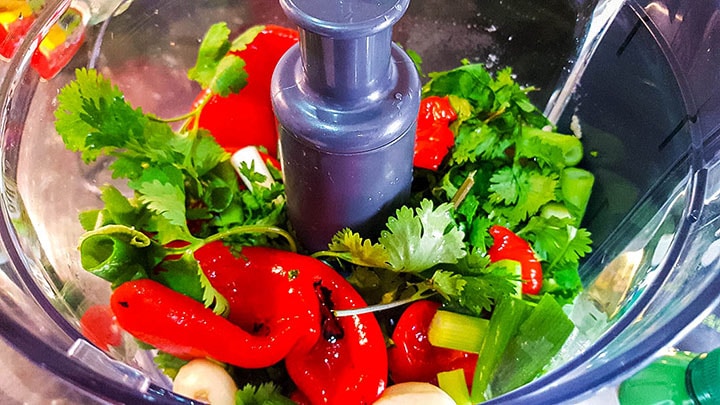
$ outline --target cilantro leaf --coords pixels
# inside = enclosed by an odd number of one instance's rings
[[[143,182],[138,186],[138,192],[141,193],[140,200],[147,205],[149,209],[165,217],[172,225],[182,226],[186,226],[185,211],[185,204],[184,200],[185,196],[183,190],[170,183],[164,183],[159,180],[155,179],[154,180]]]
[[[558,185],[558,175],[554,173],[544,174],[532,169],[515,166],[500,169],[491,179],[490,189],[491,193],[488,199],[487,211],[491,214],[499,215],[505,218],[513,225],[519,224],[538,212],[541,207],[547,203],[556,199],[556,189]]]
[[[380,268],[372,268],[361,266],[357,266],[352,269],[351,273],[347,278],[348,282],[361,294],[368,305],[386,304],[395,301],[401,295],[408,283],[407,273],[398,273],[391,270]]]
[[[197,60],[195,66],[189,70],[188,77],[197,82],[204,88],[210,89],[213,93],[224,97],[238,91],[246,85],[248,77],[245,67],[245,62],[232,52],[243,50],[254,39],[257,34],[263,30],[265,26],[256,26],[246,31],[231,42],[229,38],[231,33],[226,23],[218,23],[211,26],[204,37],[199,48]]]
[[[162,351],[158,351],[153,358],[153,361],[157,366],[165,374],[172,379],[176,377],[178,372],[181,367],[187,364],[190,360],[184,360],[172,355]]]
[[[461,274],[442,270],[437,270],[431,278],[433,288],[442,295],[445,299],[449,300],[453,297],[460,297],[462,294],[467,282]]]
[[[278,387],[272,383],[263,383],[257,386],[254,386],[250,384],[245,385],[242,389],[238,390],[235,397],[235,405],[294,405],[294,402],[281,394]]]
[[[591,236],[589,231],[583,228],[574,227],[572,218],[542,217],[533,217],[520,234],[527,238],[532,244],[533,250],[545,261],[549,264],[543,268],[551,274],[556,266],[561,266],[567,263],[578,263],[581,258],[591,252]]]
[[[94,70],[80,69],[76,71],[76,79],[64,87],[57,96],[58,107],[55,111],[55,127],[69,150],[81,152],[82,159],[86,162],[94,161],[110,147],[123,147],[128,139],[141,136],[147,120],[143,113],[139,110],[134,110],[124,101],[124,97],[121,91],[109,81],[105,79]]]
[[[383,268],[389,268],[388,262],[390,259],[388,252],[382,244],[373,244],[369,239],[364,239],[358,234],[346,228],[340,231],[333,237],[329,246],[329,250],[337,254],[344,259],[360,266]]]
[[[517,286],[517,275],[519,271],[517,262],[504,260],[499,262],[490,264],[486,263],[469,271],[462,272],[447,270],[436,270],[431,279],[433,289],[440,293],[448,302],[448,307],[456,311],[467,313],[477,316],[481,315],[484,311],[490,311],[496,302],[501,298],[515,293]]]
[[[378,242],[387,250],[389,257],[388,261],[394,270],[405,272],[420,272],[430,268],[439,263],[454,263],[465,255],[464,233],[456,228],[451,214],[452,206],[448,203],[442,204],[435,208],[431,200],[422,200],[420,206],[415,211],[407,206],[402,207],[396,211],[396,216],[388,218],[387,229],[382,231]]]

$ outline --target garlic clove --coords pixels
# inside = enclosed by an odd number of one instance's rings
[[[173,382],[173,391],[189,398],[205,402],[214,405],[235,405],[235,395],[238,389],[234,381],[227,371],[219,364],[206,359],[195,359],[180,368]]]
[[[409,404],[418,405],[456,405],[454,400],[450,396],[437,386],[428,383],[420,382],[405,382],[388,387],[373,405],[405,405]]]

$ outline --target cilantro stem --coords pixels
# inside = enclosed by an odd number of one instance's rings
[[[456,210],[457,209],[470,192],[475,183],[474,178],[477,170],[472,170],[468,175],[463,182],[456,193],[452,196],[451,202]]]
[[[243,225],[228,230],[211,235],[203,240],[203,245],[214,241],[221,240],[227,237],[234,235],[252,233],[275,234],[284,237],[288,242],[290,246],[290,250],[293,252],[297,252],[297,245],[292,236],[285,230],[276,226],[258,225]]]
[[[290,251],[297,253],[297,245],[290,233],[281,228],[275,226],[259,225],[241,225],[225,231],[219,232],[197,242],[184,247],[174,248],[166,248],[170,255],[175,254],[181,254],[188,251],[194,252],[198,250],[202,247],[210,243],[224,239],[230,236],[253,233],[268,234],[275,234],[284,237],[288,242]]]
[[[505,113],[506,109],[504,105],[502,107],[495,111],[491,111],[489,115],[482,121],[486,124],[501,116]]]
[[[337,317],[353,316],[382,311],[394,308],[427,298],[437,293],[433,291],[429,294],[425,293],[430,290],[423,290],[410,297],[384,304],[378,304],[359,308],[343,310],[333,310],[333,315]]]
[[[163,118],[155,116],[151,116],[149,117],[152,121],[164,123],[169,123],[176,122],[189,119],[194,117],[199,114],[201,109],[202,108],[198,107],[182,115],[174,117],[168,118]]]

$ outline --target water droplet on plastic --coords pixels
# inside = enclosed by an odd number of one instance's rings
[[[403,99],[403,95],[400,93],[395,93],[394,98],[399,101],[401,101]]]

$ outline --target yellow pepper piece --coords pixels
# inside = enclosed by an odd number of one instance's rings
[[[0,6],[0,24],[7,28],[10,24],[24,16],[28,16],[32,14],[33,10],[27,2],[23,0],[4,0]]]

